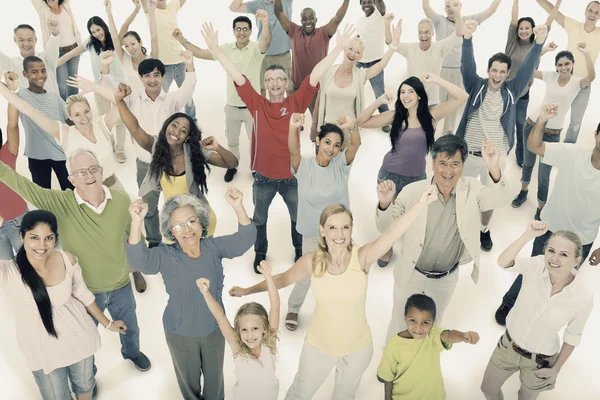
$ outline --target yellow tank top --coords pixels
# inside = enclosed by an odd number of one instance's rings
[[[186,176],[185,172],[182,176],[170,176],[168,180],[166,173],[164,171],[160,179],[160,184],[162,189],[164,200],[166,200],[176,195],[182,194],[189,193],[189,189],[187,185]],[[209,203],[210,215],[210,223],[208,227],[207,237],[213,236],[216,228],[217,221],[217,217]]]
[[[361,268],[358,258],[358,246],[353,246],[350,264],[344,273],[337,275],[333,275],[327,272],[321,277],[311,276],[311,286],[316,302],[314,313],[307,335],[306,340],[319,350],[337,357],[342,357],[361,350],[371,342],[371,334],[366,317],[366,298],[368,277]]]

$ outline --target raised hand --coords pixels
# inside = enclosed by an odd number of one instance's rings
[[[203,295],[209,294],[210,280],[206,278],[201,278],[196,280],[196,283],[200,291]]]
[[[131,88],[127,85],[123,83],[120,83],[114,95],[116,103],[122,100],[131,94]]]
[[[180,53],[180,57],[182,61],[186,66],[192,64],[193,62],[193,54],[191,51],[183,50]]]
[[[180,29],[175,29],[172,34],[172,35],[175,39],[181,43],[184,41],[184,38],[182,33]]]
[[[549,227],[548,223],[540,221],[534,220],[529,223],[525,231],[526,235],[531,238],[535,238],[543,235],[548,231]]]
[[[86,94],[92,91],[95,85],[92,81],[82,77],[79,74],[74,77],[69,77],[67,80],[67,84],[68,86],[80,89],[80,94]]]
[[[393,93],[389,92],[385,92],[384,94],[380,96],[377,100],[380,104],[390,104],[394,102],[395,101],[395,97]]]
[[[489,140],[487,140],[482,143],[481,154],[482,152],[482,158],[488,168],[495,167],[499,165],[499,151],[497,147],[494,143]]]
[[[292,128],[300,129],[303,125],[305,120],[305,116],[304,113],[293,113],[290,119],[289,125],[291,129]]]
[[[157,7],[157,0],[149,0],[149,8],[148,6],[149,11],[155,11]]]
[[[209,49],[212,49],[218,47],[218,31],[215,31],[213,27],[212,23],[203,23],[202,25],[201,32]]]
[[[142,224],[146,215],[148,211],[148,204],[144,203],[142,199],[138,199],[130,204],[129,208],[129,212],[131,216],[133,223],[140,225]]]
[[[126,324],[121,320],[117,320],[119,321],[112,321],[108,330],[122,334],[126,334],[127,328]]]
[[[60,32],[59,27],[59,23],[56,19],[52,18],[49,18],[47,24],[49,29],[54,36],[57,36],[59,33]]]
[[[105,11],[106,9],[107,13],[110,13],[111,11],[112,6],[111,4],[111,0],[104,0]]]
[[[229,291],[229,295],[232,297],[242,297],[246,295],[245,290],[246,289],[237,286],[233,286]]]
[[[355,29],[353,25],[347,24],[346,23],[343,33],[337,32],[336,35],[336,46],[341,49],[343,49],[349,46],[350,42],[351,42],[355,32]]]
[[[264,260],[263,260],[258,267],[258,271],[265,277],[267,277],[271,276],[272,270],[271,264],[268,261]]]
[[[557,116],[558,110],[558,106],[553,104],[546,104],[541,106],[539,117],[538,115],[537,123],[544,123],[553,118]]]
[[[546,25],[542,24],[543,25],[539,25],[534,28],[533,27],[533,32],[535,35],[535,40],[537,44],[543,44],[546,39],[548,32],[548,28]]]
[[[424,191],[420,198],[418,202],[419,205],[424,207],[430,204],[438,199],[438,191],[436,186],[435,185],[431,185]]]
[[[380,208],[387,208],[391,204],[394,199],[396,195],[396,187],[395,183],[391,180],[385,180],[378,184],[377,188],[377,192]]]
[[[15,92],[18,90],[18,82],[19,78],[17,73],[9,71],[8,71],[4,73],[4,77],[6,84],[10,91]]]
[[[355,120],[352,119],[345,115],[343,115],[338,118],[336,122],[336,125],[343,130],[349,130],[356,127],[356,125]]]
[[[599,248],[595,250],[594,250],[589,259],[589,264],[593,266],[595,266],[599,264],[600,262],[600,248]],[[1,223],[0,221],[0,225],[1,227]],[[0,218],[1,220],[1,215]]]
[[[587,47],[586,42],[582,42],[577,44],[577,50],[584,54],[584,55],[589,53],[589,49]]]
[[[478,342],[480,338],[478,333],[473,331],[467,331],[469,332],[465,332],[463,338],[465,343],[474,344],[478,343]]]
[[[393,13],[386,13],[384,17],[384,22],[387,24],[389,24],[394,20],[395,16]]]
[[[201,141],[200,143],[202,147],[208,150],[215,151],[217,150],[219,146],[218,142],[214,136],[209,136]]]
[[[229,187],[225,193],[225,197],[227,201],[232,207],[233,208],[242,207],[243,203],[243,192],[237,188]]]
[[[473,34],[476,30],[478,26],[478,22],[474,20],[469,20],[464,22],[463,27],[463,36],[468,39],[471,38]]]
[[[558,45],[553,41],[552,41],[545,46],[546,51],[555,51],[558,47]]]
[[[141,8],[141,4],[140,0],[132,0],[132,2],[134,5],[135,10],[139,12],[139,11]]]
[[[402,33],[402,19],[401,17],[395,27],[393,27],[392,34],[392,40],[391,45],[396,46],[399,44]]]
[[[428,72],[427,72],[422,75],[421,80],[424,83],[434,83],[438,80],[438,76],[432,73]]]
[[[110,65],[113,63],[115,56],[113,52],[114,51],[108,50],[100,53],[100,60],[102,65]]]
[[[260,9],[258,10],[257,10],[255,15],[256,19],[262,23],[263,24],[267,24],[268,22],[268,13],[266,10]]]

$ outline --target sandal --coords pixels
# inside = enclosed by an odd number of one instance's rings
[[[287,329],[291,331],[295,331],[298,327],[298,314],[289,312],[286,316],[285,325]]]
[[[117,159],[118,163],[125,163],[127,158],[125,153],[123,152],[118,151],[117,154]]]

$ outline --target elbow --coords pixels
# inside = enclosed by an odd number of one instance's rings
[[[466,103],[469,98],[469,93],[467,92],[463,89],[458,99],[462,102],[460,103],[462,104]]]

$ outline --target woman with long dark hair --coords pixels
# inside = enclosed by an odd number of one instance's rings
[[[71,400],[68,380],[78,400],[91,400],[96,386],[93,369],[93,355],[100,347],[100,338],[91,316],[108,330],[125,334],[127,328],[122,321],[111,321],[104,315],[96,304],[94,295],[88,290],[83,280],[81,270],[76,258],[72,254],[62,251],[55,251],[58,235],[57,221],[55,215],[45,210],[35,210],[24,215],[20,229],[20,236],[23,244],[14,259],[0,262],[0,288],[4,289],[14,310],[18,343],[38,386],[43,400]]]
[[[396,195],[408,184],[425,179],[426,155],[429,151],[434,141],[437,122],[457,111],[459,107],[465,103],[468,98],[468,93],[461,88],[431,73],[425,73],[421,79],[413,76],[402,82],[398,90],[395,109],[376,115],[372,115],[381,104],[390,104],[393,100],[393,96],[386,93],[365,109],[356,121],[357,125],[364,128],[379,128],[391,124],[392,128],[390,132],[391,150],[384,156],[383,163],[378,175],[378,183],[387,180],[393,180],[396,186]],[[428,83],[434,83],[449,93],[452,99],[429,108],[427,95],[422,81]],[[386,267],[392,254],[391,249],[378,262],[379,267]]]
[[[157,137],[144,131],[140,126],[137,119],[129,109],[123,99],[131,93],[131,88],[124,84],[120,84],[115,94],[115,100],[123,122],[139,146],[152,154],[152,160],[147,174],[140,186],[139,195],[142,197],[152,190],[162,190],[165,201],[172,196],[187,193],[192,194],[208,204],[205,194],[208,190],[206,179],[211,165],[224,168],[235,168],[238,164],[237,158],[228,150],[219,145],[215,138],[211,136],[203,139],[201,130],[191,117],[183,113],[176,113],[170,116],[164,123]],[[212,236],[216,227],[216,216],[210,207],[211,215],[210,224],[208,228],[208,236]]]

